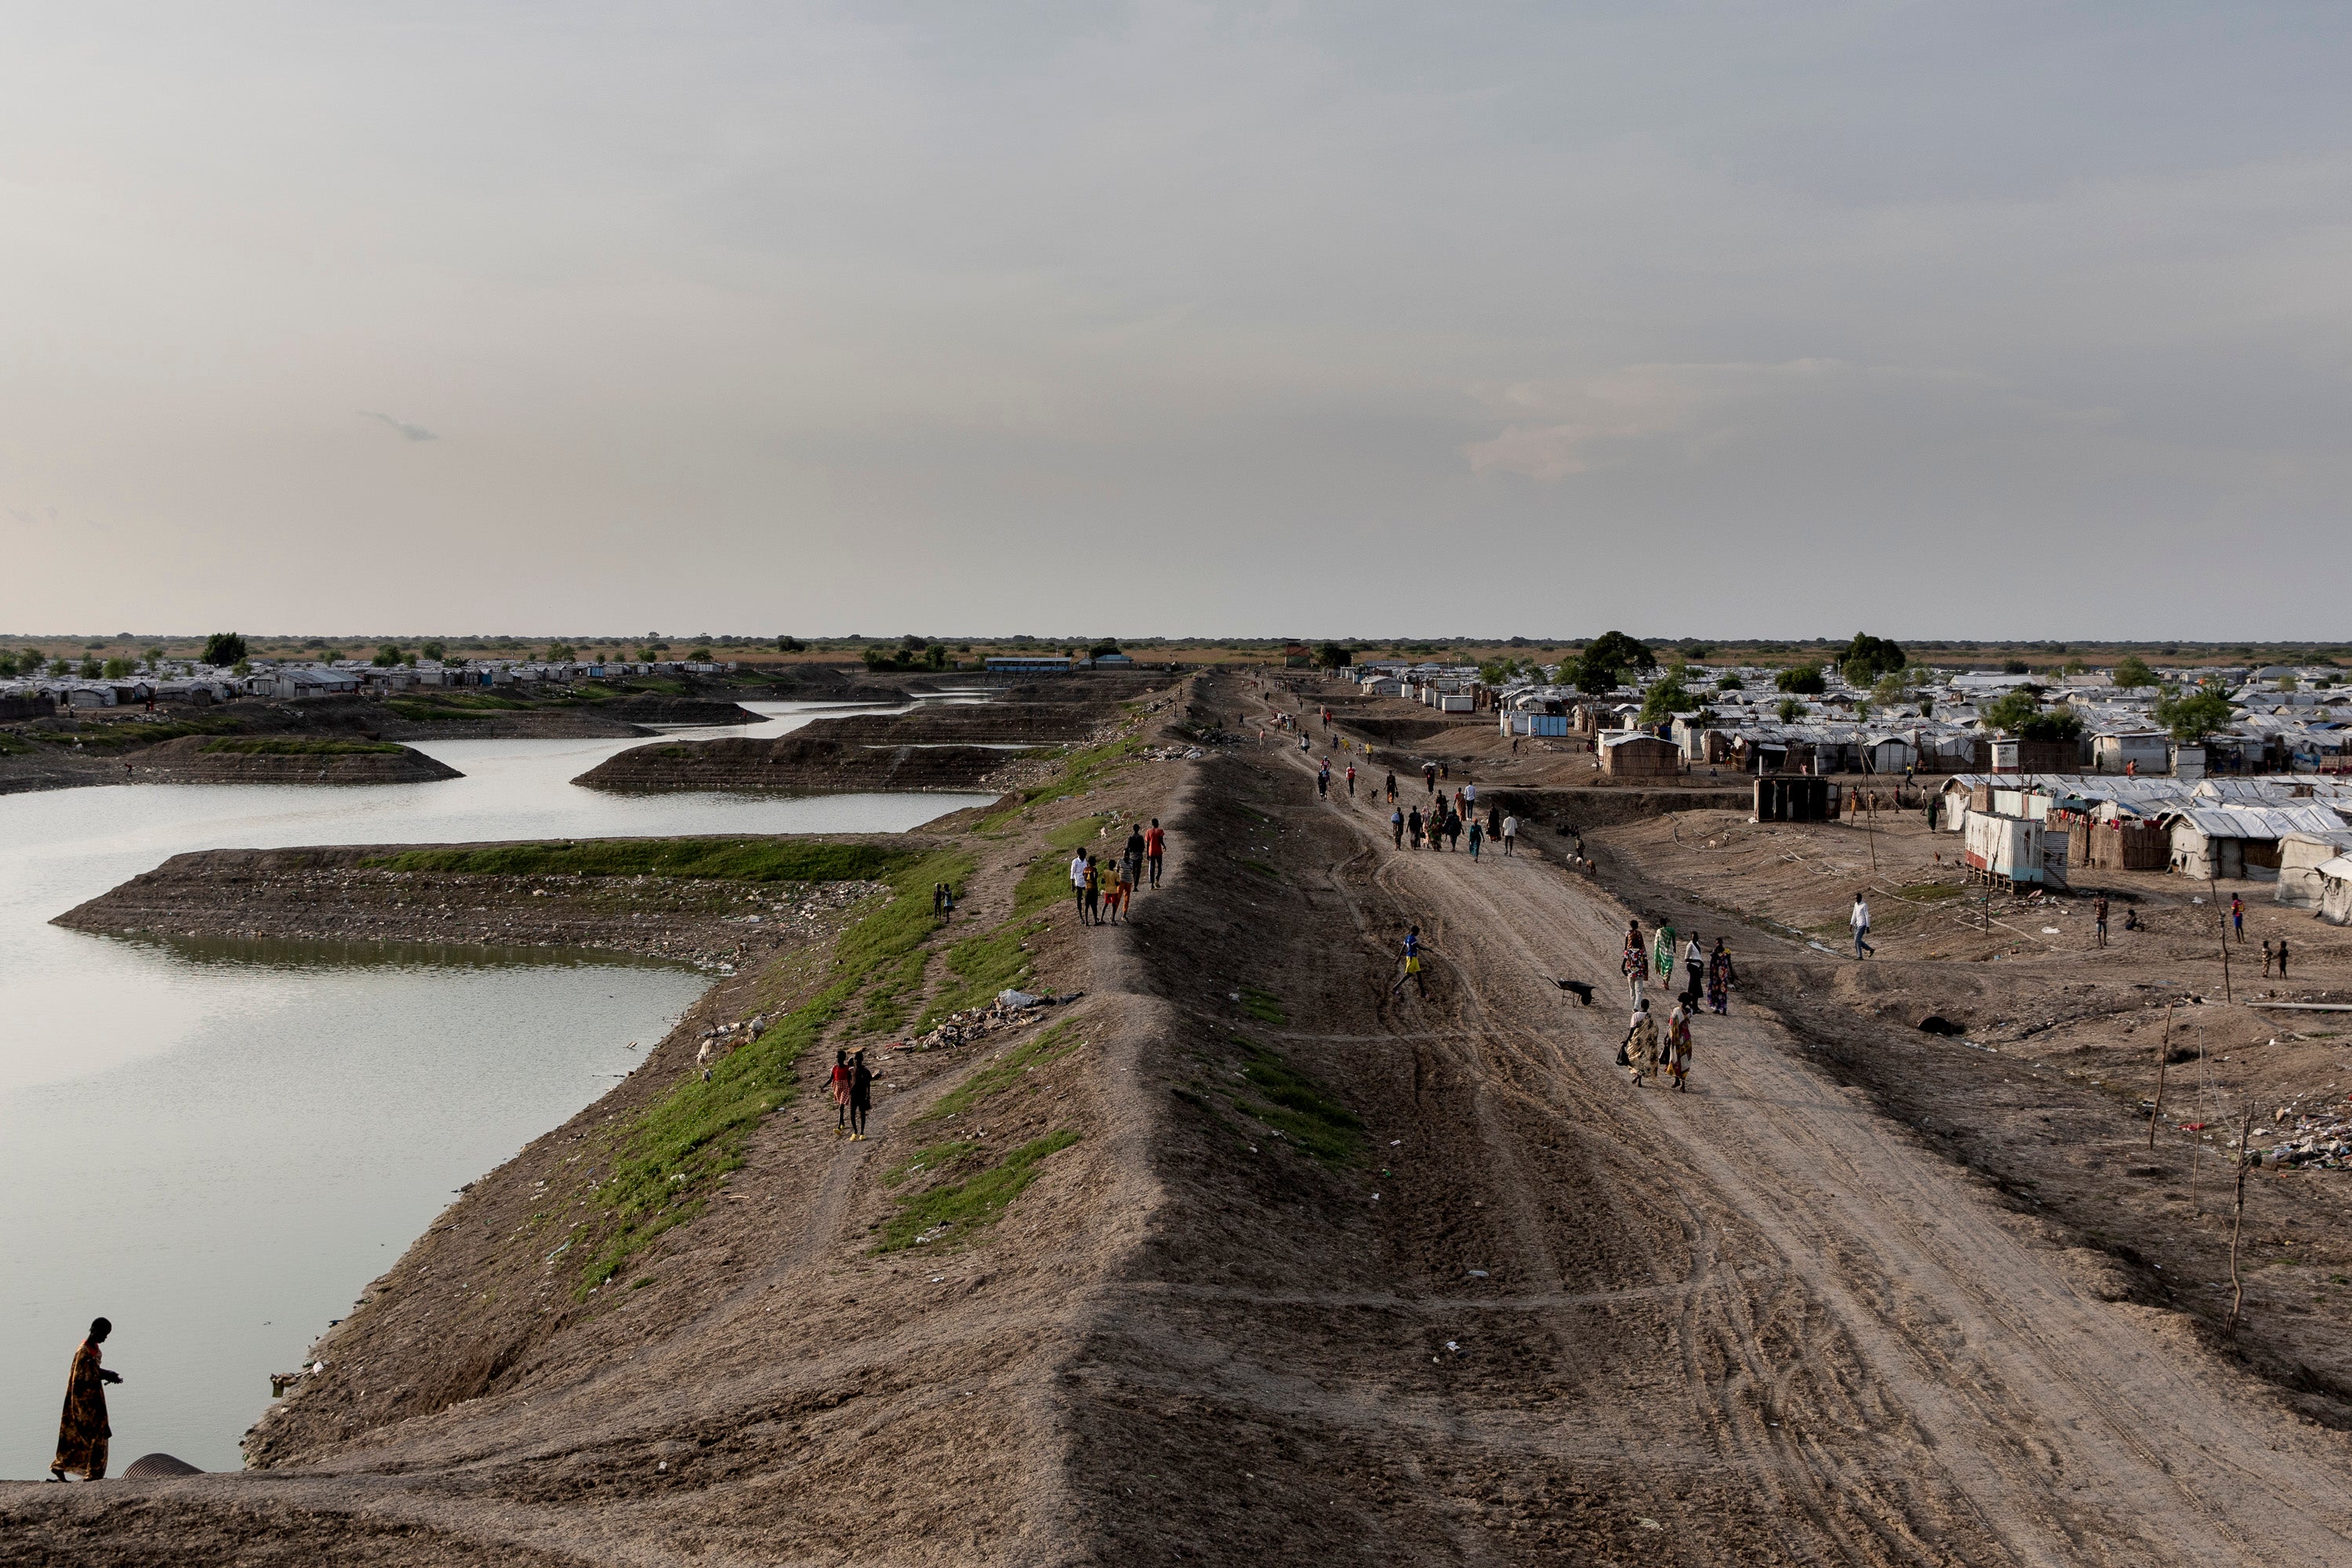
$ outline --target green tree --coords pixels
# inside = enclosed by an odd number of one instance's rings
[[[2126,654],[2114,668],[2111,678],[2115,687],[2124,689],[2136,689],[2158,686],[2158,680],[2153,670],[2136,654]]]
[[[2185,695],[2179,687],[2166,687],[2152,710],[2156,721],[2166,728],[2178,742],[2198,744],[2230,724],[2232,715],[2227,697],[2215,687],[2208,683]]]
[[[1980,710],[1980,721],[1987,727],[2013,736],[2021,734],[2024,725],[2039,712],[2039,704],[2032,694],[2021,689],[2008,692]]]
[[[376,668],[389,668],[401,665],[404,652],[398,644],[388,642],[380,646],[371,662]]]
[[[576,648],[567,642],[556,641],[550,644],[543,657],[547,662],[567,662],[576,659],[578,656]]]
[[[1087,651],[1087,657],[1091,658],[1117,655],[1121,652],[1120,647],[1115,640],[1105,638],[1091,646]],[[1337,645],[1326,644],[1324,647],[1333,647]]]
[[[1858,632],[1840,659],[1841,667],[1850,683],[1859,687],[1870,685],[1881,676],[1904,668],[1908,662],[1907,655],[1900,646],[1890,640]]]
[[[696,648],[688,655],[688,663],[707,663],[714,661],[715,656],[712,649],[707,645]]]
[[[1795,724],[1806,712],[1806,704],[1795,697],[1786,697],[1780,701],[1777,708],[1778,716],[1781,724]]]
[[[232,632],[215,633],[206,638],[200,662],[215,667],[232,666],[247,657],[247,641],[241,635]]]
[[[1906,671],[1888,671],[1879,677],[1872,690],[1872,700],[1884,708],[1902,703],[1909,694],[1911,683]]]
[[[1337,642],[1326,641],[1316,647],[1313,658],[1317,667],[1328,671],[1352,667],[1352,651]]]
[[[778,651],[789,653],[803,651],[806,646],[802,640],[794,637],[786,635],[776,637],[775,645]]]
[[[439,641],[427,641],[420,645],[418,652],[423,658],[436,662],[444,661],[446,657],[446,645]]]
[[[1649,725],[1664,722],[1676,713],[1695,710],[1702,706],[1690,693],[1678,669],[1652,683],[1645,692],[1639,718],[1641,724]]]
[[[1801,695],[1820,695],[1826,691],[1826,681],[1821,664],[1809,663],[1782,669],[1775,677],[1775,685],[1783,692]]]
[[[87,657],[80,662],[79,674],[83,679],[94,679],[101,677],[103,667],[101,662],[94,657]]]
[[[1727,672],[1718,678],[1716,683],[1716,689],[1719,691],[1733,691],[1744,689],[1744,681],[1737,673]]]
[[[64,678],[71,673],[71,668],[62,657],[50,661],[47,673],[54,678]]]
[[[1646,671],[1656,668],[1658,662],[1653,650],[1644,644],[1624,633],[1612,629],[1589,643],[1581,651],[1580,660],[1595,667],[1618,671],[1632,669]]]
[[[102,666],[101,673],[104,678],[110,679],[123,679],[133,676],[135,668],[131,660],[120,658],[107,659]]]
[[[2004,661],[2003,673],[2012,675],[2023,675],[2031,673],[2031,666],[2021,658],[2011,658]]]

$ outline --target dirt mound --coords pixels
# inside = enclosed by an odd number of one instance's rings
[[[583,786],[624,793],[677,791],[823,793],[898,791],[960,791],[976,789],[1024,753],[981,746],[878,746],[817,739],[797,732],[771,740],[735,739],[661,742],[622,752],[572,781]]]
[[[903,714],[864,714],[815,721],[800,733],[810,739],[872,746],[967,744],[1037,746],[1087,741],[1115,717],[1086,703],[929,703]]]
[[[1510,789],[1481,790],[1482,801],[1491,799],[1506,810],[1545,827],[1566,826],[1586,830],[1687,811],[1740,809],[1751,803],[1748,793],[1738,789],[1595,787],[1528,790]]]
[[[407,784],[462,777],[461,772],[399,742],[344,737],[194,735],[168,741],[126,756],[130,780],[144,783],[353,784]]]

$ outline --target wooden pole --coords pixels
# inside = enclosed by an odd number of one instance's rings
[[[2151,1111],[2148,1136],[2148,1147],[2152,1150],[2155,1143],[2156,1131],[2160,1118],[2165,1089],[2166,1071],[2168,1059],[2168,1036],[2175,1003],[2168,1000],[2167,1016],[2158,1055],[2158,1071],[2154,1105]]]
[[[2250,1145],[2253,1106],[2250,1099],[2245,1110],[2238,1154],[2235,1194],[2235,1207],[2230,1253],[2230,1268],[2233,1294],[2232,1305],[2225,1325],[2225,1333],[2232,1333],[2242,1310],[2243,1293],[2239,1267],[2239,1247],[2242,1223],[2246,1176],[2252,1156]]]
[[[1874,874],[1877,869],[1874,849],[1874,791],[1866,797],[1864,816],[1867,839],[1869,847],[1871,865]]]
[[[2227,916],[2219,904],[2217,880],[2209,873],[2209,890],[2215,904],[2221,936],[2221,954],[2223,971],[2225,1004],[2231,1002],[2230,973],[2229,926]]]

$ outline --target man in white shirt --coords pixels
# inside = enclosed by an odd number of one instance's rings
[[[1515,814],[1504,817],[1502,833],[1504,847],[1503,852],[1507,857],[1513,856],[1517,827],[1517,823]]]
[[[1874,952],[1874,947],[1864,940],[1871,927],[1870,911],[1864,894],[1857,892],[1850,917],[1850,925],[1853,931],[1856,959],[1860,960]]]
[[[1075,903],[1082,915],[1085,908],[1088,861],[1087,852],[1082,848],[1076,855],[1069,866],[1069,877],[1073,888]]]

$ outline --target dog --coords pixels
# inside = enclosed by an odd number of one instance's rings
[[[1554,978],[1553,983],[1559,988],[1573,994],[1581,1005],[1591,1006],[1594,986],[1589,984]]]

